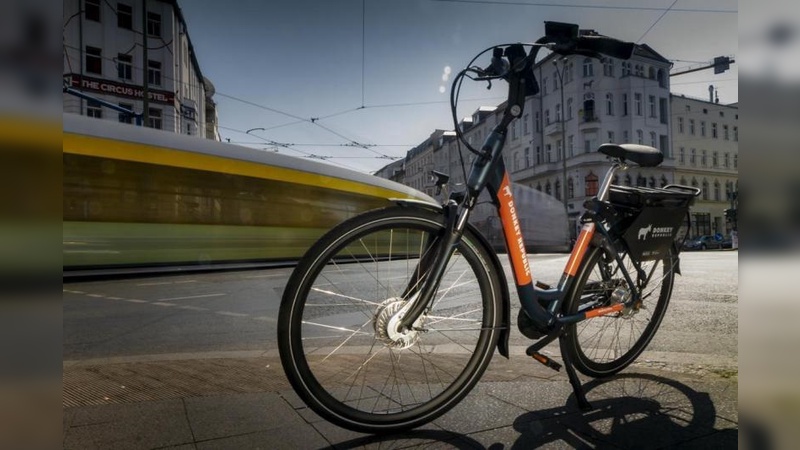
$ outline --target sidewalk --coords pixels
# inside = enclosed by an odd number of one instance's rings
[[[637,364],[610,380],[584,380],[588,398],[596,409],[583,414],[578,410],[565,374],[554,372],[515,351],[510,361],[496,354],[480,384],[454,409],[425,427],[401,435],[381,437],[359,434],[331,425],[306,408],[288,385],[277,356],[236,353],[64,363],[64,407],[63,448],[70,449],[172,449],[385,448],[527,449],[532,448],[738,448],[738,377],[735,370],[716,370],[662,365]]]

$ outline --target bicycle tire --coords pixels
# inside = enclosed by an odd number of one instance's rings
[[[674,267],[678,259],[671,251],[665,259],[643,263],[642,269],[653,274],[642,290],[642,305],[621,312],[598,317],[567,325],[565,338],[562,342],[562,352],[569,353],[575,368],[585,375],[598,378],[614,375],[628,366],[644,351],[657,331],[665,314],[672,292],[674,281]],[[592,247],[578,272],[575,285],[564,306],[565,314],[574,314],[590,306],[610,305],[612,292],[619,287],[628,290],[616,260],[599,247]],[[624,256],[622,261],[635,281],[636,273],[628,257]],[[602,268],[607,269],[604,276]]]
[[[475,385],[491,360],[500,333],[502,300],[498,275],[485,249],[471,230],[467,229],[455,250],[431,307],[416,324],[427,331],[405,336],[392,336],[387,321],[405,302],[400,298],[417,270],[416,264],[445,227],[442,213],[414,208],[391,207],[360,215],[337,226],[310,248],[290,277],[282,299],[278,327],[278,340],[281,359],[286,375],[296,392],[311,409],[330,422],[355,431],[374,433],[387,433],[413,428],[435,419],[457,404]]]

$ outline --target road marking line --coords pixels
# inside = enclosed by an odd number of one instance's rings
[[[215,297],[228,295],[225,293],[215,293],[213,294],[205,294],[192,296],[176,297],[159,299],[159,301],[180,300],[187,299],[202,298]]]
[[[134,303],[148,303],[147,301],[136,299],[121,299],[124,301]]]
[[[190,305],[181,305],[183,306],[178,306],[178,308],[183,309],[197,311],[206,311],[210,310],[208,308],[192,306]]]
[[[161,282],[141,283],[135,285],[137,286],[153,286],[168,285],[179,284],[194,283],[198,281],[196,280],[184,280],[180,281],[167,281]]]
[[[260,317],[255,317],[252,319],[263,321],[271,322],[275,322],[277,321],[275,318],[267,316],[258,316]]]
[[[216,314],[235,317],[245,317],[249,316],[247,314],[239,313],[224,311],[215,311]]]
[[[245,276],[244,278],[248,279],[259,278],[273,278],[284,277],[288,277],[288,275],[286,274],[265,274],[263,275],[259,275]]]
[[[86,294],[86,296],[94,298],[103,298],[106,296],[99,294]]]
[[[150,304],[154,304],[152,305],[167,306],[169,307],[173,306],[177,306],[177,305],[173,303],[161,302],[154,302]]]
[[[108,298],[106,299],[117,300],[125,300],[124,298],[118,297],[109,296],[105,298]]]

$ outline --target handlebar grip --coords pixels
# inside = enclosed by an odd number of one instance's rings
[[[620,59],[628,59],[631,57],[635,47],[635,43],[621,41],[613,38],[602,36],[582,36],[577,39],[575,48],[579,52],[583,51],[590,52],[594,52]]]

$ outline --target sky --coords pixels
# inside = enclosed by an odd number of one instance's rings
[[[436,129],[453,129],[448,102],[452,77],[483,49],[497,44],[534,41],[544,34],[544,21],[569,22],[621,40],[647,44],[673,63],[673,72],[704,65],[717,56],[736,56],[738,48],[738,2],[734,0],[623,0],[562,2],[555,0],[239,0],[225,2],[210,0],[179,1],[203,75],[215,84],[221,137],[233,143],[326,162],[364,172],[374,172],[425,140]],[[716,87],[721,104],[738,102],[738,65],[734,63],[729,71],[716,75],[710,69],[671,78],[672,92],[707,100],[709,84]],[[462,91],[458,117],[466,117],[481,105],[495,106],[505,99],[506,86],[496,82],[489,91],[485,84],[471,83]]]

